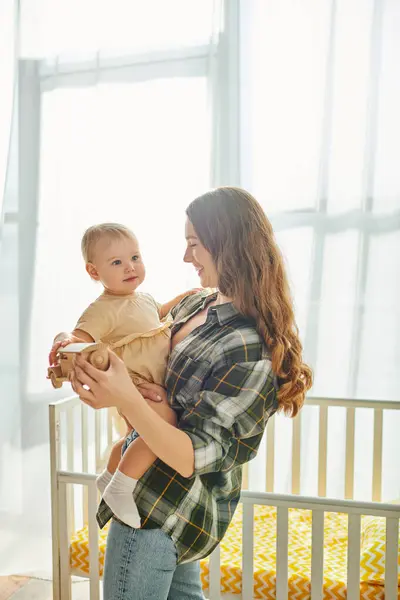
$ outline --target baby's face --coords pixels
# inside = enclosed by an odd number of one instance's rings
[[[130,238],[122,236],[118,239],[113,239],[105,238],[97,243],[94,249],[93,258],[93,262],[88,264],[86,268],[92,278],[101,282],[106,290],[117,295],[126,295],[132,293],[143,281],[145,277],[145,267],[142,261],[138,241],[134,238]]]

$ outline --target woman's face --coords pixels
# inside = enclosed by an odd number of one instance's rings
[[[184,261],[188,263],[192,263],[198,273],[202,287],[207,288],[205,287],[218,288],[218,277],[216,268],[210,252],[203,246],[195,231],[193,226],[189,219],[187,219],[185,229],[185,237],[186,235],[187,246],[184,257]]]

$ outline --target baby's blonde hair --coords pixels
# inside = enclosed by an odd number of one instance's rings
[[[103,223],[89,227],[85,232],[82,238],[81,245],[81,249],[83,257],[86,263],[92,262],[94,249],[98,242],[105,237],[112,239],[117,239],[123,237],[131,239],[136,239],[134,233],[126,226],[116,223]]]

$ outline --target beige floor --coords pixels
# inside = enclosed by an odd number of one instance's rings
[[[22,577],[0,577],[0,600],[52,600],[52,585],[51,581],[46,580]],[[87,581],[75,581],[72,586],[72,600],[89,600],[89,586]]]
[[[7,600],[11,597],[22,587],[30,580],[25,577],[9,576],[11,577],[0,577],[0,600]]]

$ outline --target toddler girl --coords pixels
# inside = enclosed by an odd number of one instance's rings
[[[103,342],[110,346],[124,361],[136,386],[148,381],[163,386],[165,372],[170,346],[170,322],[167,317],[171,309],[185,296],[197,292],[193,290],[175,298],[166,304],[160,305],[150,295],[136,291],[145,278],[145,268],[140,252],[138,240],[129,228],[111,222],[90,227],[84,234],[81,245],[87,272],[93,280],[101,282],[104,289],[102,294],[84,311],[72,332],[59,334],[54,340],[50,356],[50,364],[55,363],[57,351],[72,342]],[[141,439],[132,442],[121,459],[122,439],[113,446],[106,469],[97,479],[97,486],[104,499],[118,519],[132,527],[140,528],[140,517],[132,495],[137,481],[154,462],[155,456]],[[176,414],[166,403],[152,403],[152,408],[170,423],[176,425]]]

